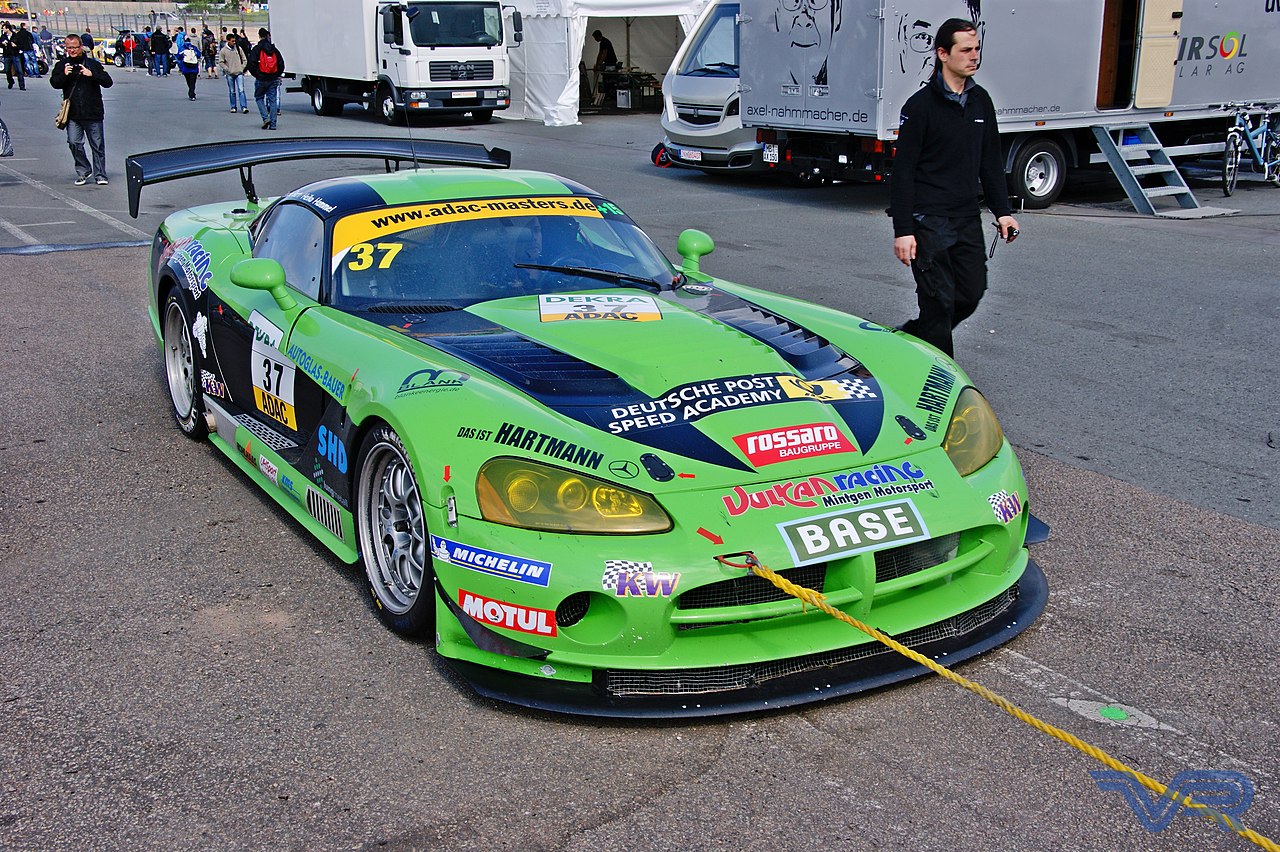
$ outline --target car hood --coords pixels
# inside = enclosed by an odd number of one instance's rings
[[[534,398],[545,407],[590,428],[650,448],[733,469],[753,472],[763,464],[777,464],[779,474],[787,470],[783,463],[821,455],[858,454],[867,462],[904,455],[903,431],[926,437],[913,426],[893,424],[897,440],[880,441],[888,412],[903,412],[903,405],[855,354],[776,312],[718,288],[688,287],[663,293],[626,289],[603,289],[563,294],[522,296],[486,302],[445,313],[410,313],[380,322],[463,361]]]

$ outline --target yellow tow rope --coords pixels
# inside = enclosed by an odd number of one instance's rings
[[[1237,820],[1211,807],[1195,802],[1188,796],[1168,792],[1168,788],[1156,780],[1128,767],[1102,750],[1088,744],[1068,732],[1047,723],[1025,712],[992,691],[955,673],[933,660],[900,643],[876,629],[827,604],[822,593],[793,583],[762,564],[751,553],[737,554],[747,560],[741,563],[733,562],[727,557],[716,557],[717,561],[730,567],[749,570],[805,604],[814,606],[829,615],[854,627],[893,650],[990,702],[1012,716],[1094,758],[1110,768],[1130,776],[1147,788],[1171,799],[1228,829],[1269,852],[1280,852],[1280,846],[1266,837],[1246,828]]]

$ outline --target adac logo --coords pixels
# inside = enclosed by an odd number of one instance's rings
[[[455,390],[461,387],[470,377],[467,373],[449,369],[423,369],[410,374],[403,380],[396,396],[401,396],[427,392]]]

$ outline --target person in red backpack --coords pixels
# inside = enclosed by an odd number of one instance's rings
[[[255,79],[254,97],[263,121],[262,129],[276,130],[279,108],[279,94],[280,82],[285,69],[284,58],[271,41],[269,30],[260,27],[259,32],[260,39],[250,52],[248,59],[248,71]]]

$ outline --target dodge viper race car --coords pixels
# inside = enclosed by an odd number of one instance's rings
[[[377,614],[396,633],[433,636],[436,649],[480,694],[562,712],[626,716],[712,715],[820,700],[916,676],[926,670],[738,567],[749,555],[853,616],[928,654],[954,662],[998,645],[1027,627],[1044,607],[1048,586],[1023,546],[1029,517],[1025,477],[989,405],[952,360],[912,338],[830,309],[710,277],[700,269],[712,239],[696,230],[682,233],[674,266],[618,206],[586,187],[555,175],[509,169],[509,153],[468,144],[387,139],[285,139],[218,144],[135,155],[126,161],[133,214],[145,184],[238,168],[248,198],[170,214],[154,237],[150,268],[150,314],[178,427],[191,438],[206,439],[340,558],[363,566]],[[322,156],[382,158],[386,173],[320,180],[274,200],[258,201],[251,173],[255,164]]]

